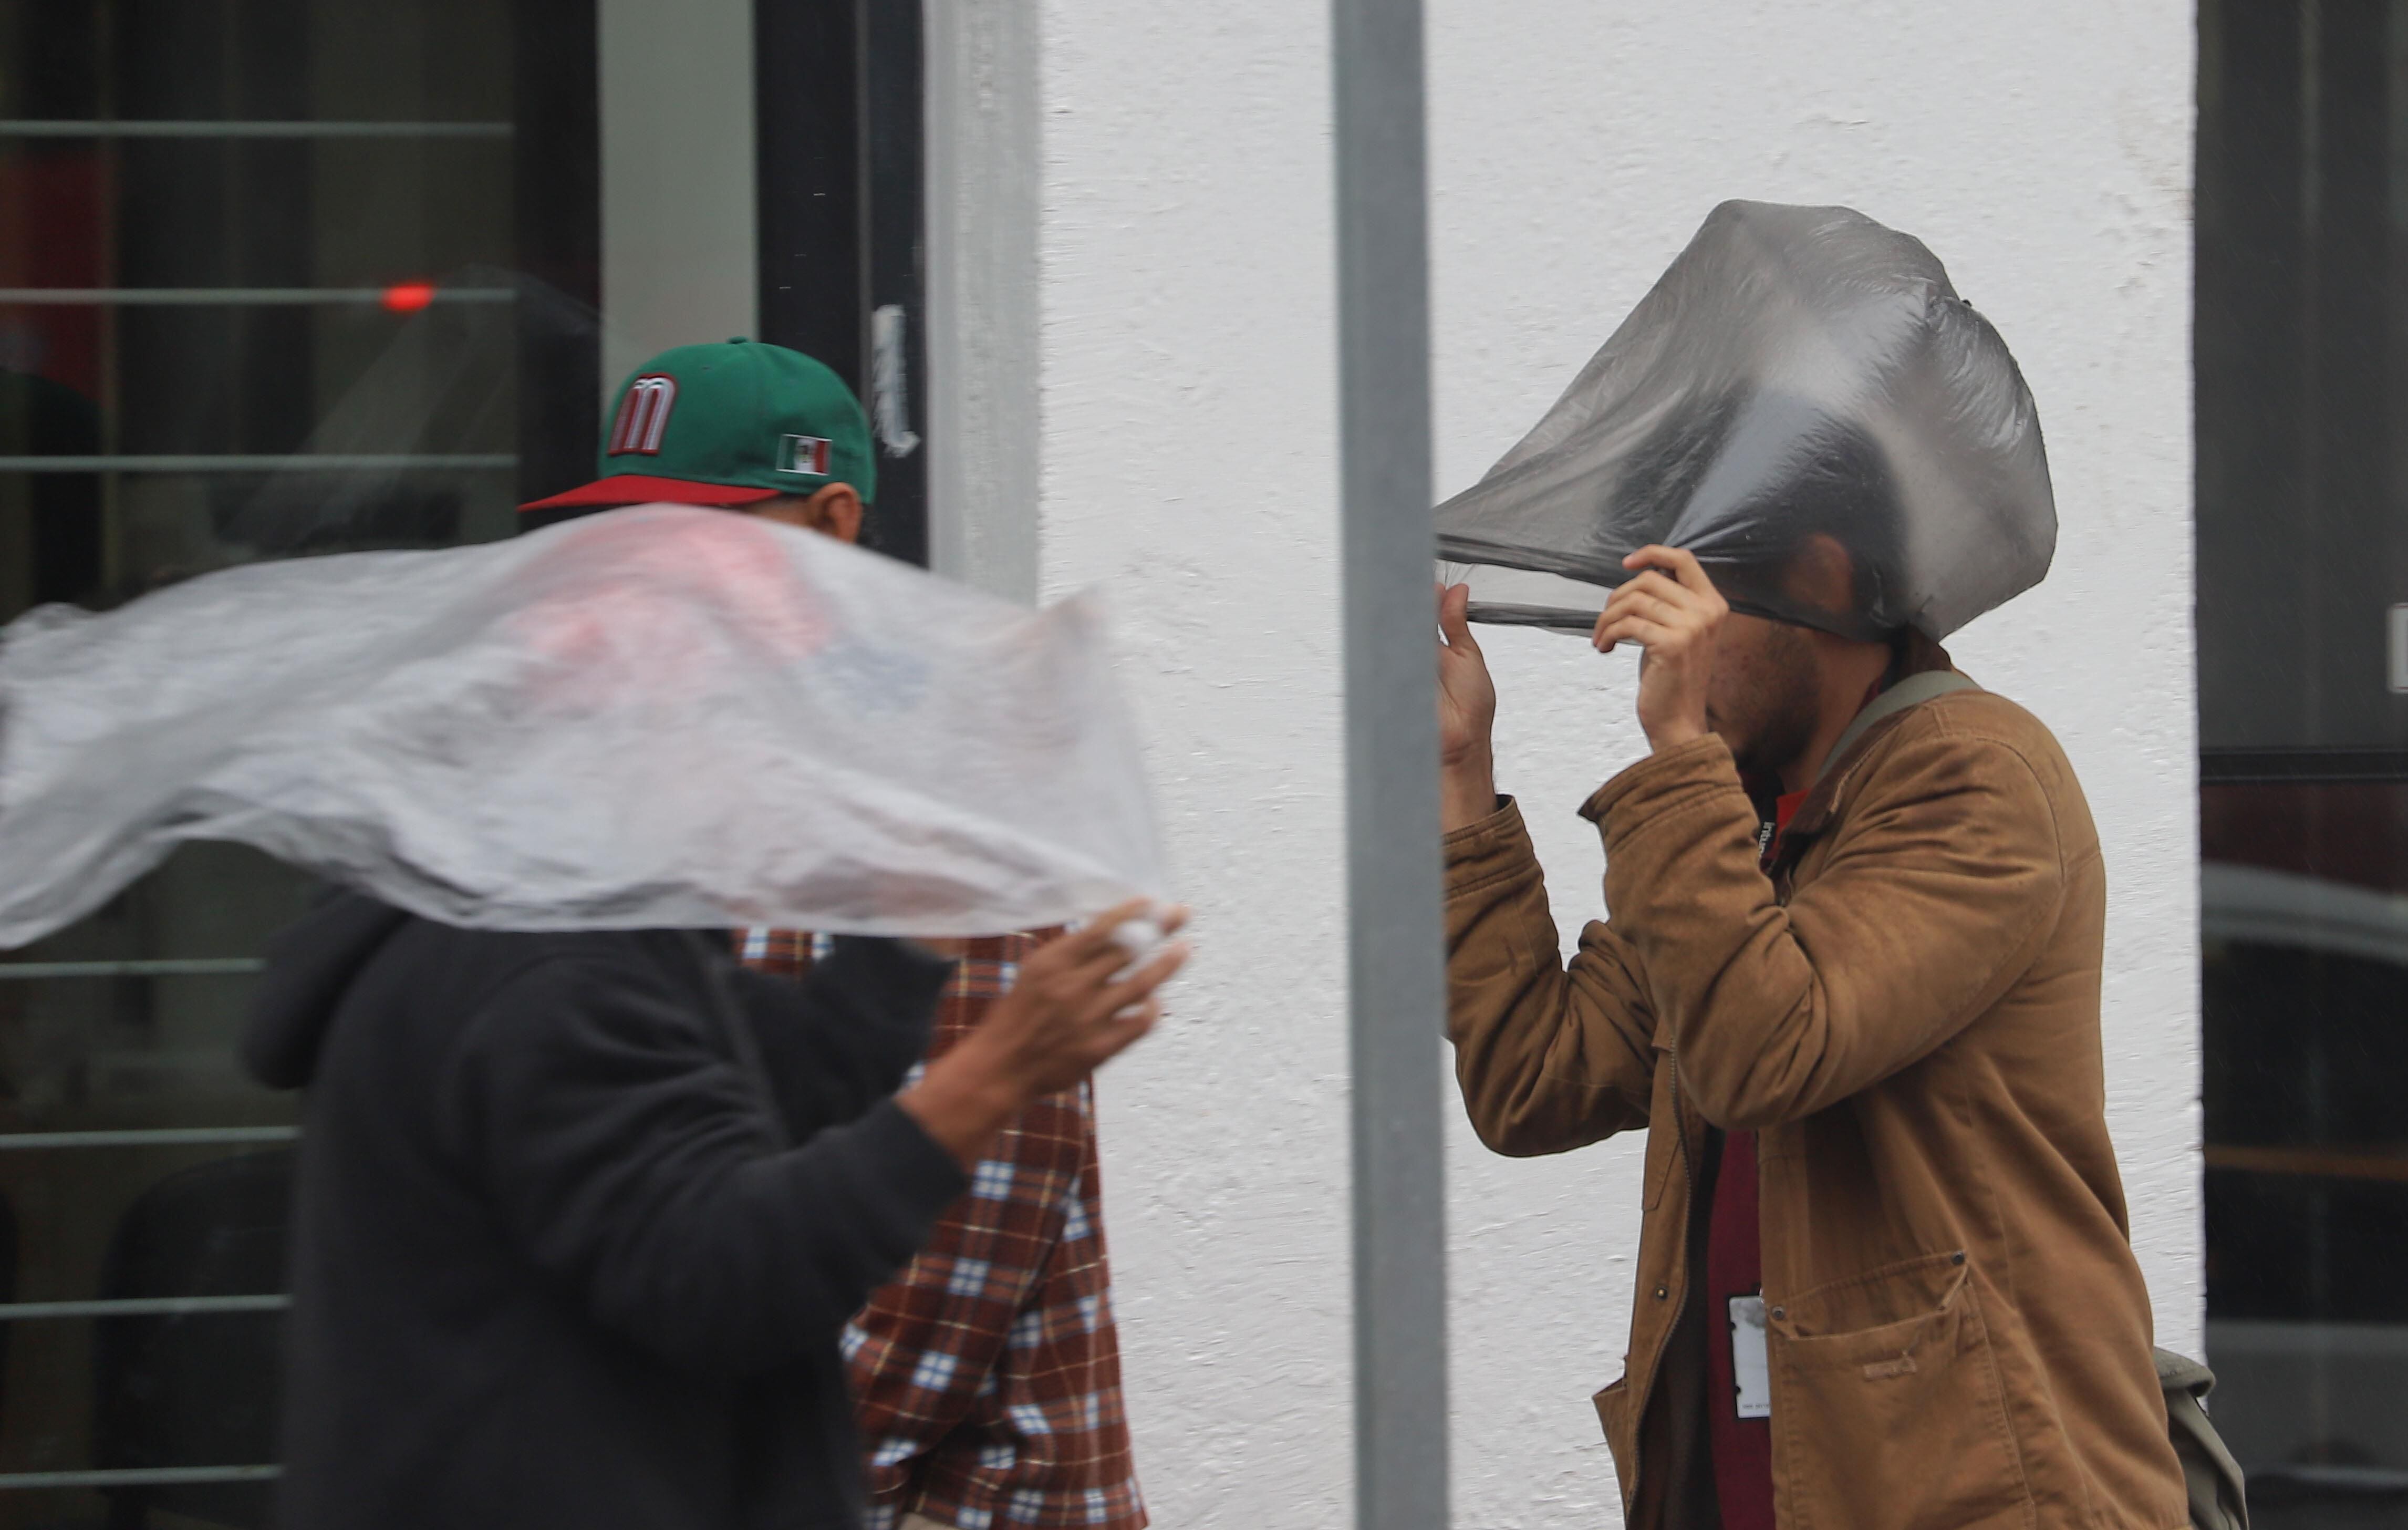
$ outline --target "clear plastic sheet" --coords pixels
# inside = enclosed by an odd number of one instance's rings
[[[187,839],[237,840],[428,917],[466,927],[532,930],[765,924],[869,934],[980,934],[1067,922],[1128,896],[1166,894],[1138,743],[1111,675],[1098,603],[1083,596],[1035,613],[827,539],[728,512],[654,505],[585,518],[508,541],[438,552],[366,553],[251,566],[194,579],[103,616],[58,606],[33,612],[0,635],[0,946],[21,945],[90,911]]]
[[[1440,558],[1522,574],[1473,573],[1474,619],[1586,628],[1605,599],[1574,599],[1562,580],[1610,587],[1628,577],[1621,558],[1651,541],[1691,549],[1736,608],[1865,639],[1912,627],[1937,640],[2040,581],[2053,557],[2057,518],[2036,408],[1998,331],[1954,291],[1943,267],[1921,242],[1846,209],[1725,202],[1536,426],[1475,485],[1437,509]]]

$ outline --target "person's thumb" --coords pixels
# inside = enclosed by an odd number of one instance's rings
[[[1481,650],[1472,634],[1468,616],[1469,591],[1468,585],[1458,585],[1442,589],[1440,603],[1440,627],[1448,647],[1462,652],[1474,658],[1481,658]]]

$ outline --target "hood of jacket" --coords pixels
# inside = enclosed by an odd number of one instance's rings
[[[299,1089],[311,1082],[326,1030],[357,976],[411,916],[364,895],[338,893],[274,938],[240,1052],[245,1068],[261,1083],[275,1089]]]

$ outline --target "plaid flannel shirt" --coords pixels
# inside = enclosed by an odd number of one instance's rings
[[[929,1243],[849,1325],[843,1340],[866,1451],[871,1530],[889,1530],[912,1511],[962,1530],[1138,1530],[1149,1523],[1133,1470],[1102,1231],[1092,1086],[1086,1083],[1027,1106],[973,1171],[971,1190],[939,1221]],[[928,1054],[935,1058],[957,1042],[1010,988],[1021,959],[1055,931],[972,940],[941,1002]],[[800,977],[826,949],[825,936],[753,930],[738,933],[743,960],[758,971]]]

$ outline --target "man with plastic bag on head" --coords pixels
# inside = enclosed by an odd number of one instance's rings
[[[1106,1249],[1092,1079],[1026,1102],[995,1136],[972,1172],[973,1191],[953,1202],[919,1251],[848,1323],[842,1344],[862,1440],[871,1524],[912,1530],[1034,1530],[1071,1522],[1103,1530],[1138,1530],[1147,1523],[1127,1424]],[[863,538],[876,467],[851,393],[817,362],[775,346],[734,342],[679,347],[641,367],[609,416],[600,479],[527,508],[540,517],[650,497],[724,505],[850,543]],[[929,942],[956,962],[940,997],[927,1059],[946,1057],[1002,1014],[1023,974],[1062,931],[1058,928]],[[737,932],[747,968],[819,982],[842,947],[814,931],[752,927]],[[810,444],[799,452],[781,447],[791,429]],[[646,389],[672,393],[674,407],[645,397]]]
[[[1439,514],[1443,556],[1612,585],[1600,610],[1566,584],[1498,606],[1442,589],[1440,659],[1451,1032],[1466,1106],[1484,1143],[1509,1155],[1563,1152],[1625,1131],[1647,1131],[1638,1284],[1626,1375],[1595,1397],[1633,1525],[1642,1530],[2072,1526],[2166,1530],[2188,1523],[2104,1107],[2100,1008],[2105,881],[2097,834],[2066,756],[2037,718],[1956,672],[1939,641],[2046,571],[2055,517],[2032,402],[2005,348],[1920,244],[1844,209],[1726,204],[1525,443]],[[1599,651],[1641,648],[1637,710],[1651,750],[1581,807],[1603,836],[1610,920],[1590,924],[1567,967],[1519,806],[1498,794],[1489,737],[1497,701],[1471,620],[1585,626]]]
[[[53,608],[10,628],[0,660],[0,944],[21,944],[77,917],[187,838],[243,840],[347,886],[272,949],[244,1060],[270,1086],[308,1089],[294,1223],[278,1523],[308,1527],[858,1527],[864,1508],[859,1451],[838,1346],[845,1321],[911,1255],[1025,1103],[1068,1089],[1148,1031],[1182,945],[1140,955],[1162,905],[1142,779],[1091,608],[1078,601],[1033,613],[768,519],[655,503],[469,549],[319,558],[209,574],[102,616]],[[1033,956],[978,1033],[910,1079],[953,964],[906,937],[1072,920],[1083,928]],[[834,437],[864,435],[857,406],[832,380],[757,468],[827,479]],[[837,931],[828,958],[799,986],[740,970],[728,931],[756,921]],[[674,389],[641,377],[612,440],[647,461]]]

